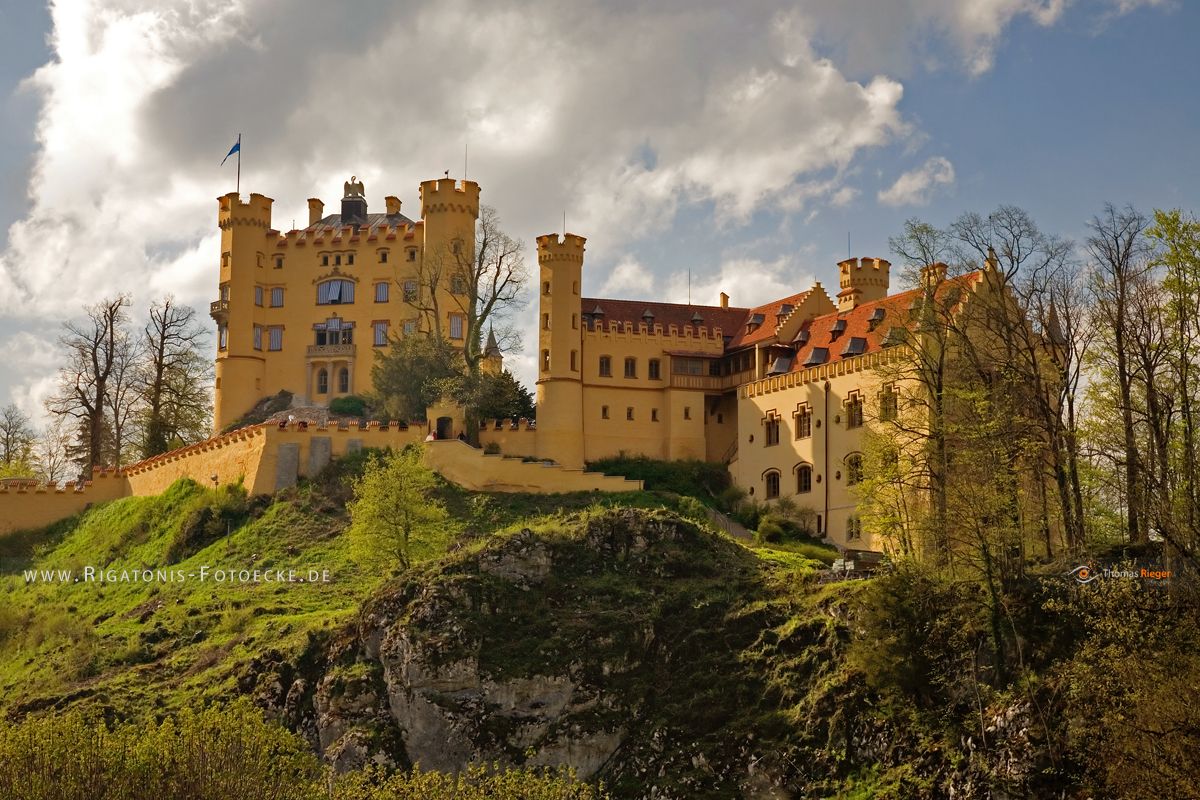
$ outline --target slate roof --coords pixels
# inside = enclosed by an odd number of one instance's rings
[[[361,229],[374,230],[385,227],[395,227],[415,224],[412,220],[402,214],[369,213],[365,224],[361,224]],[[341,214],[333,214],[325,217],[303,229],[307,232],[338,232],[344,227]]]

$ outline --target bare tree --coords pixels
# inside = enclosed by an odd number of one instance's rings
[[[80,425],[80,442],[79,461],[85,475],[92,467],[101,465],[112,449],[106,439],[111,437],[111,421],[107,406],[113,372],[122,358],[121,348],[128,345],[129,339],[124,333],[127,320],[128,296],[122,295],[116,298],[103,300],[87,309],[87,320],[83,323],[69,322],[64,324],[65,333],[59,340],[67,355],[66,363],[60,368],[58,391],[46,403],[51,414],[75,419]]]
[[[108,410],[111,435],[111,450],[107,459],[112,465],[119,466],[124,465],[130,445],[137,439],[141,396],[138,390],[140,365],[142,359],[141,344],[127,329],[122,328],[118,335],[115,356],[106,391],[106,406]]]
[[[442,317],[444,312],[455,311],[463,316],[463,353],[469,377],[477,377],[484,355],[485,334],[490,328],[496,332],[497,344],[503,351],[519,348],[519,339],[508,317],[522,306],[521,294],[528,280],[522,244],[503,231],[496,210],[489,206],[482,206],[476,228],[476,245],[473,253],[458,242],[449,243],[442,252],[427,253],[418,269],[418,294],[412,303],[426,318],[429,330],[438,338],[443,338]]]
[[[14,404],[11,403],[0,412],[0,464],[8,466],[28,461],[35,436],[28,416]]]
[[[141,347],[142,359],[138,390],[143,407],[142,430],[142,457],[147,458],[202,439],[210,428],[211,400],[208,390],[212,369],[211,361],[202,352],[207,340],[205,329],[198,322],[193,308],[176,303],[173,297],[168,296],[151,306],[148,321],[143,331]]]
[[[71,464],[70,451],[73,439],[73,435],[65,417],[55,415],[36,440],[33,457],[36,469],[43,481],[49,484],[56,484],[66,479]]]
[[[1092,262],[1092,290],[1097,315],[1106,339],[1105,356],[1110,359],[1117,390],[1124,444],[1124,462],[1126,517],[1127,532],[1130,542],[1145,542],[1149,533],[1143,518],[1145,501],[1142,464],[1135,431],[1133,389],[1135,380],[1130,327],[1131,311],[1138,285],[1145,280],[1147,272],[1144,232],[1148,224],[1146,217],[1129,206],[1120,210],[1107,203],[1104,210],[1089,223],[1092,234],[1086,239],[1086,248]]]

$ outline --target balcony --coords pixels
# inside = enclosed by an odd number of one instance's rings
[[[307,356],[309,359],[320,358],[324,359],[331,358],[354,358],[356,345],[352,344],[333,344],[331,345],[311,345],[307,347]]]
[[[210,315],[217,323],[226,323],[229,309],[229,300],[218,300],[210,303]]]

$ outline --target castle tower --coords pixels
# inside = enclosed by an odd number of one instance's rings
[[[263,394],[264,362],[261,351],[254,348],[256,319],[255,289],[265,268],[267,231],[271,229],[272,199],[256,193],[250,195],[249,203],[243,203],[236,192],[218,198],[218,221],[221,232],[221,257],[218,299],[210,304],[210,314],[218,326],[217,355],[215,365],[215,385],[214,432],[220,432],[252,408]]]
[[[582,358],[581,307],[580,292],[585,238],[567,232],[561,239],[556,233],[537,237],[537,253],[540,270],[539,289],[539,332],[537,398],[538,421],[537,444],[539,457],[552,458],[565,467],[582,468],[584,461],[583,401],[581,363]]]
[[[849,311],[864,303],[880,300],[887,296],[889,286],[890,262],[883,259],[862,257],[844,260],[838,264],[841,291],[837,295],[839,312]]]
[[[478,182],[464,180],[460,182],[450,178],[423,181],[420,185],[421,216],[424,221],[424,260],[442,259],[442,270],[448,282],[456,263],[469,263],[473,260],[475,249],[475,229],[480,207]]]

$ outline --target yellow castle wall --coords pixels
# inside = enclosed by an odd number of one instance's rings
[[[38,528],[81,512],[93,504],[106,502],[129,495],[129,483],[123,470],[93,470],[93,477],[80,488],[73,485],[63,489],[36,485],[34,482],[0,481],[0,536],[19,530]]]
[[[617,492],[641,490],[643,482],[536,462],[525,462],[515,458],[506,458],[502,455],[489,455],[463,442],[455,440],[429,442],[426,446],[426,464],[449,480],[473,491],[552,493],[587,491]]]

